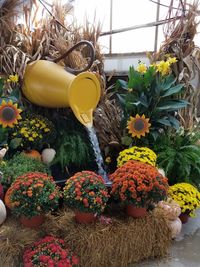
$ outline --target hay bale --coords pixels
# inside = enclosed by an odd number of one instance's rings
[[[0,228],[0,267],[18,267],[20,264],[24,247],[37,240],[45,235],[52,235],[63,238],[71,248],[80,258],[80,267],[126,267],[130,264],[136,262],[149,258],[166,256],[171,242],[171,233],[168,225],[167,220],[162,211],[156,209],[144,218],[136,219],[128,218],[122,214],[117,218],[112,217],[112,224],[106,225],[98,223],[87,225],[77,224],[74,220],[74,213],[68,210],[64,210],[57,214],[51,215],[47,215],[45,224],[38,231],[25,228],[19,224],[15,218],[11,216],[7,220]]]
[[[80,258],[80,266],[85,267],[89,266],[94,267],[98,267],[102,266],[107,267],[125,267],[129,264],[149,258],[158,257],[164,257],[168,253],[168,249],[171,243],[171,233],[166,219],[163,213],[155,210],[155,211],[148,214],[145,218],[137,219],[122,217],[117,219],[113,218],[113,223],[109,225],[103,225],[99,223],[88,225],[80,225],[74,222],[73,217],[73,213],[67,211],[62,213],[60,216],[56,217],[49,216],[49,217],[44,226],[45,231],[51,234],[64,238],[65,240]]]
[[[20,263],[23,249],[26,246],[37,240],[39,238],[40,234],[38,231],[22,227],[14,217],[10,216],[2,226],[0,226],[0,267],[15,267],[20,266]]]

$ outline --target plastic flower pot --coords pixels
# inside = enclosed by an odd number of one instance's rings
[[[42,213],[41,215],[35,216],[34,216],[30,218],[23,216],[20,217],[20,221],[23,226],[30,228],[36,228],[40,226],[45,220],[45,217]]]
[[[130,204],[126,206],[126,214],[131,217],[136,218],[141,218],[146,216],[147,212],[146,208],[142,207],[136,207],[133,205]]]
[[[75,220],[77,223],[86,224],[92,223],[96,221],[97,218],[95,214],[93,213],[89,213],[77,211],[75,211]]]
[[[182,223],[183,224],[187,223],[189,218],[190,217],[188,213],[181,213],[179,217]]]

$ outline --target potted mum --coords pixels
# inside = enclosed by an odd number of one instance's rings
[[[181,209],[181,215],[178,217],[181,219],[182,223],[186,223],[187,222],[189,217],[195,217],[195,210],[200,207],[200,193],[197,188],[192,185],[188,183],[178,183],[169,187],[169,194],[173,200],[177,202],[180,205]]]
[[[120,167],[125,163],[131,160],[139,161],[154,166],[156,165],[157,156],[150,148],[144,147],[133,146],[133,147],[126,149],[125,149],[119,153],[119,155],[117,159],[117,166]]]
[[[93,172],[89,171],[83,171],[77,173],[69,179],[67,181],[63,191],[65,202],[67,206],[75,210],[75,220],[80,223],[89,223],[95,221],[97,215],[101,214],[104,210],[109,197],[106,186],[105,186],[103,178]]]
[[[52,177],[44,173],[36,172],[30,172],[18,177],[11,186],[9,199],[11,200],[12,210],[15,215],[19,217],[22,224],[28,227],[36,227],[40,225],[44,220],[44,213],[52,210],[57,208],[60,195],[61,195],[59,189],[56,185]]]
[[[142,217],[146,214],[148,206],[158,202],[166,198],[168,187],[168,182],[167,178],[162,176],[155,167],[148,164],[132,160],[126,163],[117,169],[110,177],[113,183],[111,193],[114,197],[118,199],[126,205],[126,211],[129,216],[136,217]]]
[[[25,249],[23,256],[23,261],[24,267],[28,267],[33,266],[31,267],[41,266],[56,267],[60,267],[69,266],[74,267],[78,266],[79,262],[79,260],[73,253],[73,252],[66,247],[64,240],[51,236],[47,236],[34,243]]]

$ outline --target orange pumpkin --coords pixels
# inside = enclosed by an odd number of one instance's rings
[[[29,150],[31,151],[27,151],[23,152],[25,155],[32,158],[37,159],[41,161],[41,154],[36,150]]]
[[[10,209],[12,209],[12,204],[10,200],[10,196],[12,192],[12,188],[10,187],[7,191],[4,198],[4,202],[7,208],[8,207]]]

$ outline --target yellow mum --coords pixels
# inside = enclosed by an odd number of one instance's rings
[[[156,164],[157,157],[155,153],[150,149],[146,147],[140,147],[134,146],[132,147],[124,150],[120,152],[118,157],[117,160],[117,166],[120,167],[124,164],[130,160],[134,160],[149,164],[150,165],[155,166]]]

